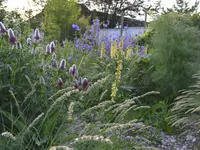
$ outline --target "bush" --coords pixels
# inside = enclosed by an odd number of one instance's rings
[[[199,67],[200,46],[199,41],[200,36],[200,32],[195,26],[194,28],[191,21],[191,17],[187,15],[183,15],[172,13],[163,15],[156,21],[151,25],[155,30],[155,34],[153,37],[152,41],[154,49],[153,48],[152,54],[153,60],[152,64],[154,65],[155,69],[154,73],[152,75],[153,80],[156,84],[158,89],[160,90],[162,95],[168,97],[176,95],[178,90],[187,87],[192,80],[191,75],[197,71]]]

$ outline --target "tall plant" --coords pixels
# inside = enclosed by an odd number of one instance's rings
[[[194,73],[199,69],[200,45],[198,40],[200,37],[200,32],[197,28],[192,26],[191,17],[188,15],[181,15],[174,13],[169,13],[171,14],[162,15],[158,20],[154,22],[152,26],[155,30],[155,33],[152,41],[154,49],[152,52],[153,60],[153,64],[155,67],[155,71],[152,76],[154,81],[161,92],[163,96],[172,96],[177,94],[178,90],[185,88],[189,85],[190,81],[192,81],[191,76]]]

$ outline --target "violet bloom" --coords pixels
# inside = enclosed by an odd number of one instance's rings
[[[60,89],[63,85],[63,82],[61,78],[60,77],[57,83],[57,85]]]
[[[15,45],[17,40],[16,39],[16,38],[12,29],[10,27],[8,30],[9,41],[11,45]]]
[[[27,38],[27,46],[30,47],[31,45],[31,38]]]
[[[103,26],[105,28],[109,27],[108,26],[108,25],[104,23]]]
[[[77,31],[81,30],[80,29],[78,25],[74,24],[72,24],[72,28],[76,30]]]
[[[3,23],[1,21],[0,23],[0,34],[6,33],[7,31]]]
[[[79,87],[79,84],[77,80],[75,80],[74,87],[76,89],[80,88]]]
[[[56,49],[54,41],[53,40],[50,44],[50,46],[51,52],[55,52]]]
[[[40,40],[41,36],[40,35],[39,29],[35,29],[34,36],[35,41],[36,41]]]
[[[72,61],[73,57],[71,55],[69,58],[68,56],[68,61]]]
[[[56,68],[58,65],[57,61],[55,60],[57,59],[52,59],[52,67]]]
[[[84,78],[82,82],[83,91],[84,90],[86,90],[88,88],[89,84],[88,80],[85,78]]]
[[[46,53],[48,56],[51,52],[51,51],[49,43],[46,47]]]
[[[59,69],[61,70],[65,70],[66,66],[66,60],[64,59],[62,59],[60,63]]]
[[[78,72],[77,68],[75,64],[73,64],[71,68],[70,66],[69,72],[74,78],[78,78]]]

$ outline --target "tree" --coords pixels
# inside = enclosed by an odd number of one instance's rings
[[[44,13],[44,29],[47,36],[52,39],[62,39],[66,38],[69,33],[69,30],[71,30],[71,27],[72,23],[76,23],[77,21],[77,19],[80,14],[80,9],[77,4],[72,0],[48,0],[46,6],[45,4]]]
[[[12,28],[14,31],[16,35],[16,36],[20,36],[23,35],[23,34],[28,26],[28,23],[22,19],[24,18],[21,17],[21,13],[20,15],[17,11],[13,10],[15,11],[6,12],[6,14],[3,20],[4,21],[4,25],[8,28]]]
[[[193,13],[197,10],[199,3],[197,0],[196,1],[194,5],[190,7],[189,6],[189,2],[188,2],[184,0],[176,0],[176,4],[172,6],[174,7],[170,8],[166,8],[168,9],[166,11],[163,7],[163,12],[166,13],[172,12],[183,13]]]
[[[147,17],[148,15],[158,13],[158,12],[161,8],[161,0],[157,1],[149,0],[147,1],[145,1],[143,6],[142,7],[142,11],[144,12],[145,18],[145,23],[144,26],[146,30],[147,24]]]
[[[124,13],[124,15],[128,15],[133,18],[134,18],[137,13],[141,10],[141,7],[144,1],[145,0],[131,0],[133,1],[127,0],[87,0],[83,3],[87,6],[90,7],[95,5],[96,6],[97,6],[99,11],[107,13],[108,16],[108,13],[113,14],[120,14]],[[108,17],[104,18],[107,19],[107,18]],[[106,21],[105,19],[104,21]]]
[[[6,1],[4,0],[0,0],[0,21],[2,22],[6,14],[5,7],[4,8],[3,3]]]

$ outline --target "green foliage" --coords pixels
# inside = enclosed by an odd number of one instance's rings
[[[3,20],[4,24],[7,28],[12,28],[15,33],[16,36],[22,39],[23,38],[25,38],[22,40],[26,40],[27,37],[24,37],[23,36],[31,33],[31,30],[29,29],[29,25],[27,21],[26,21],[22,18],[21,14],[20,14],[16,11],[9,11],[11,12],[6,12],[6,14]]]
[[[198,9],[199,3],[197,0],[194,5],[190,6],[189,7],[189,2],[186,0],[176,0],[176,4],[172,6],[174,7],[170,8],[167,8],[167,11],[164,10],[164,13],[176,12],[177,13],[184,14],[184,13],[186,14],[193,13]]]
[[[150,31],[146,31],[143,35],[138,37],[138,39],[137,43],[141,46],[148,46],[149,49],[153,48],[152,47],[152,37],[154,36],[155,32],[154,30],[148,30]]]
[[[45,5],[44,16],[44,28],[47,35],[47,39],[66,39],[66,37],[70,34],[68,34],[72,27],[71,26],[77,19],[80,13],[80,9],[76,3],[75,4],[74,0],[48,0],[47,3],[46,7]]]
[[[187,127],[191,127],[195,129],[196,129],[197,132],[200,132],[200,123],[199,125],[200,117],[200,100],[199,102],[200,95],[199,97],[200,89],[200,72],[197,73],[192,76],[195,80],[196,78],[196,82],[189,87],[189,88],[181,90],[180,92],[180,96],[176,97],[175,102],[173,105],[173,107],[171,109],[171,114],[172,114],[169,118],[171,122],[172,126],[176,126],[186,128],[185,132],[188,132]]]
[[[192,15],[192,19],[193,25],[199,29],[200,29],[200,14],[199,13],[195,13],[197,14]]]
[[[0,0],[0,21],[2,22],[6,14],[6,11],[4,5],[3,7],[3,2],[4,4],[5,0]]]
[[[153,37],[153,46],[154,48],[152,52],[153,61],[152,64],[156,69],[152,75],[153,80],[156,84],[156,87],[161,91],[161,95],[170,97],[177,94],[177,91],[188,86],[191,81],[191,75],[198,70],[199,67],[200,45],[198,40],[200,36],[200,32],[197,28],[193,27],[190,16],[186,15],[180,15],[172,13],[171,14],[163,15],[156,21],[154,22],[152,26],[155,30],[155,34]]]

